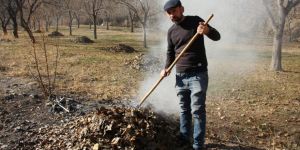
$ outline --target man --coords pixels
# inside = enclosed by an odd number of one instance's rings
[[[172,64],[176,57],[184,48],[189,41],[196,33],[200,34],[198,38],[194,41],[190,47],[179,60],[176,65],[176,89],[180,107],[180,140],[188,145],[191,134],[192,124],[192,115],[194,119],[193,142],[193,148],[196,150],[203,149],[205,140],[206,111],[205,108],[206,93],[208,84],[207,61],[204,43],[204,35],[212,40],[216,41],[220,39],[220,35],[218,31],[209,25],[204,25],[204,20],[197,16],[183,16],[184,8],[181,4],[180,0],[169,0],[164,4],[164,9],[171,20],[174,24],[169,28],[167,38],[168,42],[167,57],[165,68],[161,72],[161,76],[168,76],[171,72],[167,72],[167,68]]]

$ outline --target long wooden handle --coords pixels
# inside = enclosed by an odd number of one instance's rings
[[[185,52],[186,51],[187,51],[192,44],[199,35],[197,32],[188,43],[185,47],[176,58],[171,65],[167,68],[166,72],[170,72],[175,65]],[[157,82],[150,90],[142,99],[137,107],[139,108],[144,102],[148,97],[154,90],[164,78],[164,76],[161,76],[161,77]],[[209,18],[205,23],[204,25],[207,25],[211,19],[212,19],[214,15],[212,14]]]

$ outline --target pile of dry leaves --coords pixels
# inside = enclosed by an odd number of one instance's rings
[[[78,118],[63,125],[53,126],[46,126],[39,129],[32,139],[34,142],[33,148],[38,149],[112,149],[173,149],[176,147],[176,139],[174,135],[177,130],[170,122],[158,115],[148,110],[141,110],[121,108],[116,107],[111,109],[102,107],[93,113]]]

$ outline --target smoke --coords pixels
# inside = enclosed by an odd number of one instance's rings
[[[235,88],[230,85],[223,85],[239,76],[244,75],[255,70],[254,65],[256,61],[255,47],[251,46],[254,41],[256,41],[259,32],[260,32],[267,17],[263,7],[259,0],[248,1],[242,0],[228,0],[224,1],[214,0],[181,0],[182,3],[185,9],[184,15],[197,15],[205,20],[213,13],[215,17],[211,20],[210,25],[216,28],[221,34],[221,40],[216,42],[209,39],[205,38],[206,51],[208,59],[209,83],[208,95],[212,95],[219,92],[221,90]],[[162,111],[166,113],[177,113],[179,109],[175,88],[175,68],[174,68],[171,75],[163,80],[161,83],[149,97],[145,103],[152,105],[158,111]],[[160,22],[159,27],[162,32],[161,44],[151,48],[150,54],[161,59],[163,64],[165,63],[166,49],[167,45],[166,40],[167,30],[173,24],[166,15],[162,15]],[[143,97],[152,87],[156,83],[159,78],[159,72],[154,73],[149,73],[144,82],[142,82],[138,97]],[[162,7],[165,2],[166,0],[162,2]]]

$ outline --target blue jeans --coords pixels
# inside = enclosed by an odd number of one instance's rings
[[[180,135],[183,140],[189,141],[190,136],[192,131],[192,115],[194,120],[193,143],[193,149],[199,149],[204,146],[205,139],[206,117],[205,103],[206,99],[206,93],[208,85],[208,72],[190,72],[188,73],[176,73],[176,87],[177,95],[179,99],[180,111]]]

